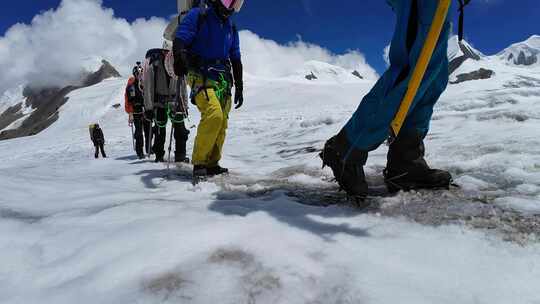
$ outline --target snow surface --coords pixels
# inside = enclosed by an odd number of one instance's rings
[[[424,226],[408,220],[363,213],[346,206],[317,207],[298,203],[283,190],[268,187],[270,183],[313,189],[335,186],[329,180],[331,172],[321,170],[316,150],[345,123],[373,82],[360,80],[350,83],[247,78],[245,107],[232,113],[222,165],[232,168],[232,176],[192,186],[185,174],[166,176],[166,167],[147,161],[135,160],[127,120],[124,110],[112,107],[123,100],[124,79],[113,79],[70,93],[70,101],[62,107],[59,120],[40,135],[0,142],[0,303],[331,303],[540,303],[540,245],[534,241],[524,244],[503,241],[497,234],[460,225]],[[494,79],[451,85],[438,105],[427,144],[430,164],[451,170],[464,192],[487,197],[492,203],[526,215],[540,214],[540,77],[530,69],[515,77],[498,71]],[[98,121],[104,130],[110,159],[93,160],[87,125]],[[369,176],[379,175],[385,164],[385,146],[371,154],[366,170]],[[405,202],[412,197],[422,198],[421,192],[380,199],[382,206]],[[191,124],[198,121],[197,111],[192,109]],[[437,193],[424,202],[437,204]],[[533,84],[517,86],[512,81]]]

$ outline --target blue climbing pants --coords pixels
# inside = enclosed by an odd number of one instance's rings
[[[363,100],[340,134],[344,134],[348,146],[344,149],[347,155],[351,154],[354,150],[367,152],[375,149],[388,138],[390,125],[397,112],[407,90],[408,84],[427,37],[438,5],[438,1],[432,0],[391,0],[390,2],[397,16],[397,24],[390,48],[390,66]],[[421,85],[410,109],[400,134],[416,133],[423,139],[428,132],[433,111],[433,107],[446,88],[448,81],[448,63],[447,52],[450,27],[450,20],[448,16]]]

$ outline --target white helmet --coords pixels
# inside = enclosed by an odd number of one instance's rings
[[[163,46],[162,48],[167,50],[170,51],[172,50],[173,46],[173,42],[171,40],[165,39],[163,41]]]

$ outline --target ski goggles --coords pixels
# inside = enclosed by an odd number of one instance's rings
[[[239,12],[242,7],[244,0],[221,0],[221,2],[225,8],[226,8],[229,10],[234,10],[235,12]]]

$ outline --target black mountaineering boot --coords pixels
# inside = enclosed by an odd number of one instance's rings
[[[190,163],[190,159],[183,154],[175,154],[175,163],[184,163],[188,164]]]
[[[390,193],[394,193],[401,190],[406,191],[422,189],[449,189],[452,182],[452,178],[449,172],[430,168],[424,158],[425,153],[425,149],[423,141],[419,134],[400,134],[390,146],[387,159],[387,166],[384,172],[385,182]]]
[[[335,179],[343,190],[359,204],[368,196],[368,186],[365,177],[363,167],[367,160],[367,152],[357,150],[353,150],[349,155],[346,155],[346,150],[348,145],[344,131],[343,131],[338,134],[327,141],[322,152],[320,154],[324,166],[328,166],[332,169]]]
[[[164,157],[164,153],[160,153],[158,151],[155,155],[155,161],[156,163],[160,163],[165,162]]]
[[[208,176],[215,176],[219,175],[228,174],[229,170],[218,165],[216,166],[209,167],[208,166],[207,171]]]
[[[142,148],[137,148],[136,150],[136,154],[138,158],[139,159],[141,160],[145,158],[145,156]]]
[[[204,180],[208,177],[208,174],[206,166],[198,165],[194,165],[193,170],[193,178],[192,182],[194,186],[195,185]]]

